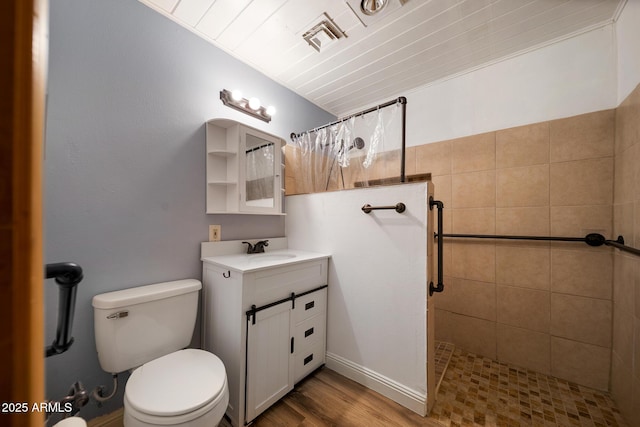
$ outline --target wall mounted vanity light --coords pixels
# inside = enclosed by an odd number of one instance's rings
[[[276,111],[275,107],[271,106],[266,107],[262,106],[259,99],[254,97],[248,99],[243,97],[241,92],[238,90],[231,91],[224,89],[220,92],[220,98],[224,105],[235,109],[251,116],[257,118],[266,122],[270,122],[273,115],[275,115]]]

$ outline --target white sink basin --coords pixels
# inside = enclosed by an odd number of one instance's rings
[[[255,254],[247,255],[249,264],[262,264],[275,262],[280,261],[288,260],[296,257],[296,254],[286,253],[280,254]]]
[[[259,254],[237,254],[208,257],[202,258],[202,261],[219,266],[223,268],[240,272],[247,272],[270,268],[322,258],[327,258],[331,255],[304,251],[293,249],[283,249],[281,250],[276,250]]]

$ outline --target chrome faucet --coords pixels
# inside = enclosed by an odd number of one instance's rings
[[[268,246],[268,240],[261,240],[263,241],[259,241],[253,245],[250,243],[245,241],[241,242],[248,245],[247,251],[247,255],[248,254],[264,253],[264,247]]]

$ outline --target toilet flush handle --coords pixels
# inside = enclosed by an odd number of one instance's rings
[[[129,313],[126,309],[125,311],[122,311],[111,314],[107,316],[107,319],[117,319],[127,317]]]

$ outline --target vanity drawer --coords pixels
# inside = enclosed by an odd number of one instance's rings
[[[318,315],[308,319],[295,326],[294,335],[295,348],[302,351],[308,348],[318,340],[325,341],[326,321],[325,315]]]
[[[294,363],[294,383],[296,383],[313,371],[325,363],[325,340],[321,340],[316,342],[316,343],[305,349],[296,350],[296,355]]]
[[[271,303],[278,300],[289,297],[293,293],[299,294],[311,289],[327,284],[327,269],[328,263],[327,259],[299,263],[289,266],[267,269],[263,271],[253,272],[247,275],[251,284],[247,289],[246,295],[247,302],[252,301],[246,306],[246,310],[250,309],[251,304],[258,306]],[[296,308],[298,301],[296,297]]]
[[[302,296],[295,299],[295,308],[293,311],[293,318],[294,326],[301,322],[312,317],[326,312],[326,307],[327,287],[319,290]]]

